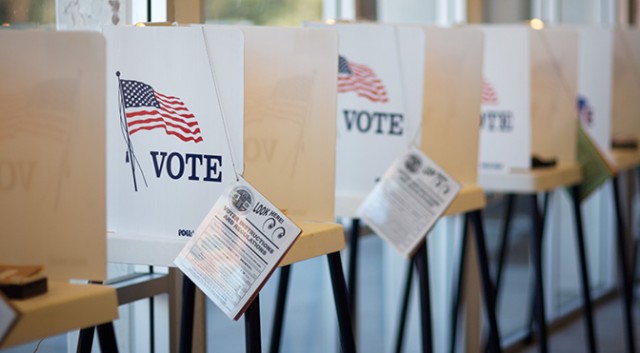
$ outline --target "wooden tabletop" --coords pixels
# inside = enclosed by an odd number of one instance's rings
[[[64,282],[49,281],[47,293],[23,300],[9,300],[10,304],[18,311],[17,321],[0,344],[0,349],[63,333],[112,321],[118,318],[118,305],[115,289],[109,286],[82,284],[72,284]]]
[[[632,149],[611,149],[610,154],[616,172],[620,172],[636,167],[640,164],[640,154],[638,150]]]
[[[302,233],[278,266],[283,266],[308,259],[339,251],[345,248],[345,238],[342,226],[339,224],[327,222],[327,223],[303,221],[293,220],[302,230]]]
[[[580,166],[577,164],[562,164],[549,168],[540,168],[511,172],[485,172],[481,171],[478,175],[478,182],[486,191],[493,192],[518,193],[531,193],[548,191],[560,187],[574,185],[580,182],[581,178]]]
[[[483,209],[486,204],[486,200],[484,190],[479,185],[463,184],[461,190],[444,213],[444,216],[454,215],[476,210]]]

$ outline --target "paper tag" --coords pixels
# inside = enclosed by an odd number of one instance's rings
[[[402,254],[407,257],[411,255],[438,219],[444,212],[460,190],[460,185],[418,149],[411,146],[402,156],[395,161],[365,200],[358,210],[358,215],[380,236]]]
[[[226,189],[197,229],[193,236],[182,250],[174,262],[216,305],[232,319],[237,320],[243,313],[302,231],[278,209],[241,177],[238,182]]]

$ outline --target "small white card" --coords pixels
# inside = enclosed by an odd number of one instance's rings
[[[395,161],[365,200],[358,210],[358,214],[374,231],[403,255],[407,257],[412,255],[438,219],[445,211],[460,190],[460,185],[448,175],[420,150],[411,146],[402,156]]]
[[[237,320],[243,313],[302,231],[276,207],[242,178],[238,182],[226,189],[175,260],[175,264],[224,312],[232,319]]]

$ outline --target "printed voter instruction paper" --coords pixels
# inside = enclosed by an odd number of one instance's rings
[[[224,312],[232,319],[237,320],[243,313],[302,231],[278,209],[243,179],[239,178],[238,182],[226,189],[175,260],[175,264]]]
[[[458,193],[460,189],[460,185],[448,175],[420,150],[412,145],[401,157],[397,158],[359,208],[358,214],[374,231],[403,255],[407,257],[412,255],[438,219],[442,215]]]

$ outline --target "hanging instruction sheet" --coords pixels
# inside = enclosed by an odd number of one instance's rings
[[[460,190],[460,185],[418,149],[411,146],[401,157],[396,160],[365,200],[357,214],[379,235],[405,257],[411,256],[424,239],[427,233],[444,212]]]
[[[241,316],[291,246],[302,231],[276,207],[244,180],[240,178],[238,182],[226,189],[176,259],[175,264],[229,317],[236,320]]]

